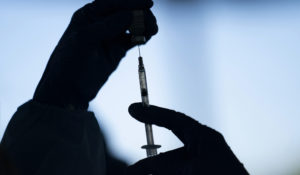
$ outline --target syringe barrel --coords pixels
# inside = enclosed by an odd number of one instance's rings
[[[142,57],[139,57],[139,76],[141,95],[143,105],[149,107],[149,100],[147,84],[146,73],[143,63]],[[150,124],[145,124],[146,137],[147,141],[147,145],[143,146],[142,148],[146,149],[147,155],[147,157],[149,157],[157,155],[157,148],[161,147],[159,145],[155,145],[153,136],[152,125]]]
[[[142,57],[139,57],[139,76],[140,84],[141,96],[143,105],[148,106],[149,106],[149,100],[148,93],[147,82],[145,69],[143,64]]]

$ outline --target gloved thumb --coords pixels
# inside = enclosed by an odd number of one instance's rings
[[[158,126],[164,127],[170,130],[185,144],[191,143],[194,139],[195,133],[196,131],[198,134],[199,129],[203,128],[204,126],[198,123],[198,122],[182,113],[172,110],[159,107],[151,105],[148,107],[143,106],[142,103],[135,103],[130,105],[128,110],[131,116],[141,122],[150,124],[154,124]]]

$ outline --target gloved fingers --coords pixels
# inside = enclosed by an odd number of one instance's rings
[[[103,46],[106,48],[103,50],[107,51],[107,55],[111,58],[107,61],[109,61],[113,64],[110,65],[117,65],[122,57],[124,57],[127,51],[136,45],[132,42],[132,34],[127,34],[129,33],[122,32],[122,33],[118,35],[114,38],[107,39],[107,40],[103,42]],[[157,33],[158,29],[156,22],[156,20],[154,16],[150,10],[146,11],[145,12],[145,35],[147,39],[146,42],[154,35]],[[99,48],[102,49],[102,48],[103,47]]]
[[[102,20],[89,25],[85,28],[79,31],[79,35],[82,40],[86,40],[91,42],[92,43],[99,43],[100,41],[109,42],[115,41],[119,42],[123,46],[126,51],[134,46],[128,36],[130,35],[125,35],[127,29],[128,29],[132,22],[132,12],[130,11],[122,11],[109,16]],[[150,10],[146,10],[148,11],[145,11],[145,35],[147,39],[147,41],[154,35],[158,32],[158,27],[156,22],[156,18]]]
[[[202,137],[198,134],[207,134],[207,130],[206,127],[198,123],[198,122],[182,113],[177,112],[172,110],[159,107],[151,105],[149,107],[145,107],[140,103],[134,103],[129,106],[129,111],[130,115],[139,121],[145,123],[154,124],[169,129],[186,145],[194,144]]]
[[[80,28],[81,26],[93,23],[98,20],[100,20],[107,16],[108,16],[113,13],[116,13],[122,11],[130,11],[140,9],[144,10],[146,9],[150,9],[153,5],[153,1],[151,0],[97,0],[95,1],[87,4],[75,12],[72,17],[71,23],[74,27],[78,27]]]
[[[151,0],[96,0],[92,3],[96,6],[97,11],[104,15],[111,13],[113,13],[119,11],[126,11],[137,10],[150,9],[153,5],[153,1]]]
[[[98,49],[104,49],[103,52],[104,50],[109,58],[108,62],[109,61],[111,65],[117,65],[120,61],[126,54],[126,53],[133,45],[131,42],[131,36],[132,35],[124,33],[126,34],[122,34],[115,39],[103,44],[103,48],[101,47]]]
[[[135,45],[132,41],[132,34],[122,33],[115,38],[107,41],[108,49],[110,53],[109,55],[115,55],[116,57],[125,56],[127,50],[128,50],[135,46]],[[150,10],[146,11],[145,12],[145,30],[146,42],[148,42],[150,38],[158,32],[158,27],[156,23],[156,20],[153,14]]]
[[[147,39],[146,41],[148,41],[153,35],[157,34],[158,30],[157,22],[155,17],[151,11],[152,10],[146,10],[144,14],[145,20],[144,19],[145,25],[145,30],[144,35],[145,35]],[[124,34],[124,33],[118,36],[118,37],[114,39],[109,41],[111,43],[116,43],[123,47],[127,50],[135,46],[131,41],[132,34]]]
[[[109,16],[102,20],[89,25],[79,31],[78,32],[79,39],[82,41],[85,41],[91,44],[98,44],[101,42],[109,41],[114,39],[122,34],[125,34],[126,30],[127,30],[131,23],[132,17],[132,13],[128,11],[124,12],[119,12]]]
[[[185,165],[189,164],[189,158],[188,158],[186,153],[185,148],[179,148],[174,150],[163,153],[160,153],[159,155],[151,157],[141,160],[130,166],[126,168],[126,175],[150,175],[148,174],[157,175],[164,175],[168,174],[177,175],[185,175],[184,170],[186,170],[187,166]]]
[[[144,11],[145,13],[145,34],[147,41],[154,35],[157,34],[158,30],[157,20],[156,19],[154,15],[151,10],[146,10]]]
[[[76,11],[74,13],[71,20],[71,25],[68,27],[77,28],[81,28],[96,21],[101,17],[98,13],[96,7],[93,3],[88,3]]]

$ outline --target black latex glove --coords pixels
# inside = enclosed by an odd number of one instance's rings
[[[150,9],[153,4],[152,0],[98,0],[86,5],[75,12],[68,27],[51,56],[41,80],[35,92],[33,99],[39,102],[49,104],[65,107],[70,106],[81,109],[86,109],[88,106],[88,102],[92,100],[111,74],[116,68],[122,57],[123,58],[128,50],[134,46],[131,42],[131,35],[126,32],[132,22],[132,11],[142,9],[145,13],[145,34],[147,41],[158,31],[156,20]]]
[[[220,133],[206,126],[199,123],[186,115],[175,111],[154,106],[147,107],[143,107],[141,103],[134,103],[129,108],[129,112],[133,117],[141,122],[153,124],[170,129],[184,144],[184,147],[163,153],[156,156],[144,159],[127,168],[127,175],[146,175],[150,174],[157,175],[185,175],[216,174],[241,175],[248,174],[246,170],[236,157],[229,147]]]

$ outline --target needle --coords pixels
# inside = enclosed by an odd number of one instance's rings
[[[138,47],[139,57],[141,57],[140,46],[139,44]]]

